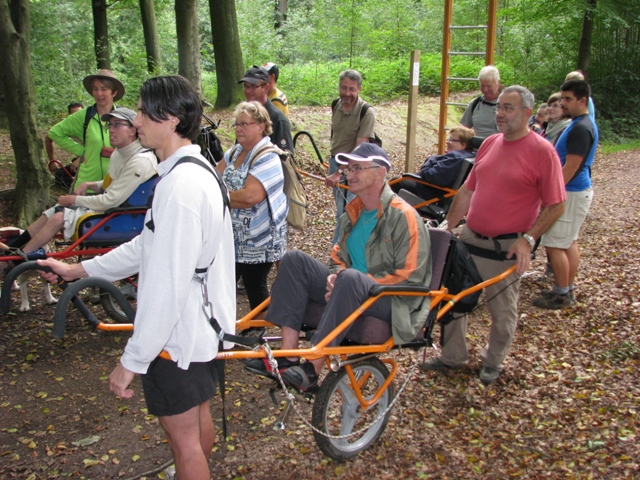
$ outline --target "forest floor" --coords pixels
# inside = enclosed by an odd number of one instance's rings
[[[381,438],[353,460],[341,463],[326,457],[316,445],[312,431],[299,416],[291,415],[284,431],[273,428],[283,404],[273,404],[268,392],[271,382],[244,371],[239,361],[226,362],[226,403],[229,433],[226,443],[221,438],[221,404],[219,395],[210,402],[220,439],[209,461],[214,478],[272,479],[547,478],[640,478],[640,373],[640,272],[638,249],[640,226],[640,150],[606,155],[598,154],[593,171],[595,198],[580,238],[583,256],[577,283],[576,303],[566,310],[550,311],[533,307],[530,300],[548,283],[543,275],[545,254],[539,253],[521,286],[519,326],[502,374],[496,383],[486,388],[478,379],[478,354],[486,340],[490,321],[484,305],[472,314],[468,335],[471,363],[459,371],[442,374],[414,370]],[[146,412],[139,379],[134,380],[135,396],[129,401],[112,396],[106,382],[129,336],[127,332],[106,333],[92,330],[70,309],[65,337],[59,341],[52,337],[53,306],[44,304],[41,281],[31,280],[31,312],[17,312],[18,296],[14,294],[12,314],[0,318],[0,478],[42,479],[65,478],[109,479],[162,478],[158,468],[172,457],[158,420]],[[314,180],[306,179],[311,205],[308,230],[291,234],[290,245],[327,261],[333,222],[333,205],[329,190]],[[377,129],[393,161],[395,174],[404,170],[406,102],[376,105]],[[293,107],[293,128],[309,130],[327,153],[330,108]],[[417,162],[435,151],[437,121],[436,100],[424,100],[419,109]],[[0,131],[0,189],[12,187],[16,180],[8,135]],[[401,350],[390,354],[399,364],[396,390],[405,380],[415,362],[422,360],[422,352]],[[10,225],[13,210],[11,202],[0,204],[0,225]],[[215,119],[224,118],[219,132],[229,132],[230,113],[212,112]],[[296,405],[308,421],[312,404],[297,396]],[[239,314],[246,313],[246,296],[238,295]],[[300,151],[298,155],[311,170],[312,157]],[[105,317],[99,305],[94,306],[96,316]],[[425,355],[437,355],[431,348]]]

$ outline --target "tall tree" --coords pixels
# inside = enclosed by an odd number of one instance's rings
[[[197,90],[201,98],[203,98],[201,79],[200,52],[199,30],[197,8],[197,0],[175,0],[176,26],[178,49],[178,73],[188,79]]]
[[[582,29],[579,46],[578,53],[577,68],[587,74],[590,67],[591,53],[591,48],[593,29],[595,12],[597,5],[597,0],[587,0],[587,6],[584,13]]]
[[[50,176],[42,159],[42,141],[39,136],[36,119],[35,92],[31,68],[29,13],[29,0],[0,0],[0,63],[3,67],[0,71],[0,87],[2,91],[12,93],[4,96],[5,106],[9,119],[10,135],[16,162],[17,182],[14,193],[17,225],[25,227],[41,213],[49,199],[49,184]]]
[[[243,76],[244,68],[237,21],[235,0],[209,0],[212,35],[212,39],[215,55],[217,85],[218,83],[218,94],[215,104],[215,108],[226,108],[243,100],[241,88],[237,82]]]
[[[159,38],[156,19],[154,4],[153,0],[139,0],[145,43],[147,58],[147,67],[149,72],[152,73],[160,67],[160,60]]]
[[[108,8],[106,0],[92,0],[92,7],[94,26],[94,43],[98,69],[111,69],[110,53],[108,32],[107,9]]]
[[[288,4],[288,0],[277,0],[276,5],[276,19],[275,26],[276,30],[280,30],[285,24],[287,17]]]

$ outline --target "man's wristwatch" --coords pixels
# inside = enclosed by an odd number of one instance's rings
[[[523,237],[530,245],[531,249],[533,249],[535,245],[535,240],[532,236],[525,233],[524,232]]]

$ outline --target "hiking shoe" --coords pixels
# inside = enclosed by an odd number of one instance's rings
[[[550,297],[556,294],[553,290],[552,288],[550,289],[542,289],[540,292],[540,296],[545,297]],[[570,290],[567,295],[568,295],[572,303],[574,302],[574,291]]]
[[[282,378],[285,384],[294,388],[302,392],[314,393],[318,388],[319,375],[316,373],[314,365],[310,362],[306,362],[297,366],[291,367],[282,373]]]
[[[268,358],[252,358],[243,360],[245,364],[245,370],[258,375],[270,378],[277,378],[269,362]],[[275,359],[278,365],[278,369],[281,373],[292,367],[299,366],[301,360],[291,361],[284,357]]]
[[[501,370],[491,367],[486,366],[482,366],[480,372],[479,377],[481,381],[484,385],[489,385],[495,382],[500,375]]]
[[[561,309],[569,307],[572,303],[572,299],[570,293],[564,294],[558,294],[551,292],[547,295],[543,294],[533,300],[533,305],[540,308],[551,309]]]
[[[422,370],[429,371],[439,371],[452,370],[459,369],[459,366],[452,366],[448,365],[441,361],[439,357],[433,357],[428,359],[424,362],[418,365]]]

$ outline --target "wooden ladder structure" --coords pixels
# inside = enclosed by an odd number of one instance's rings
[[[473,26],[455,26],[452,24],[453,20],[453,0],[445,0],[442,57],[441,84],[438,149],[438,154],[445,153],[445,148],[447,132],[447,121],[448,105],[466,107],[466,104],[462,104],[449,101],[449,86],[451,81],[466,81],[477,82],[477,78],[470,78],[450,77],[450,71],[451,57],[460,56],[485,56],[485,65],[493,65],[495,53],[496,30],[497,18],[497,0],[489,0],[487,25]],[[452,30],[469,30],[474,29],[485,30],[487,34],[486,41],[486,52],[464,52],[451,50],[451,42]]]

